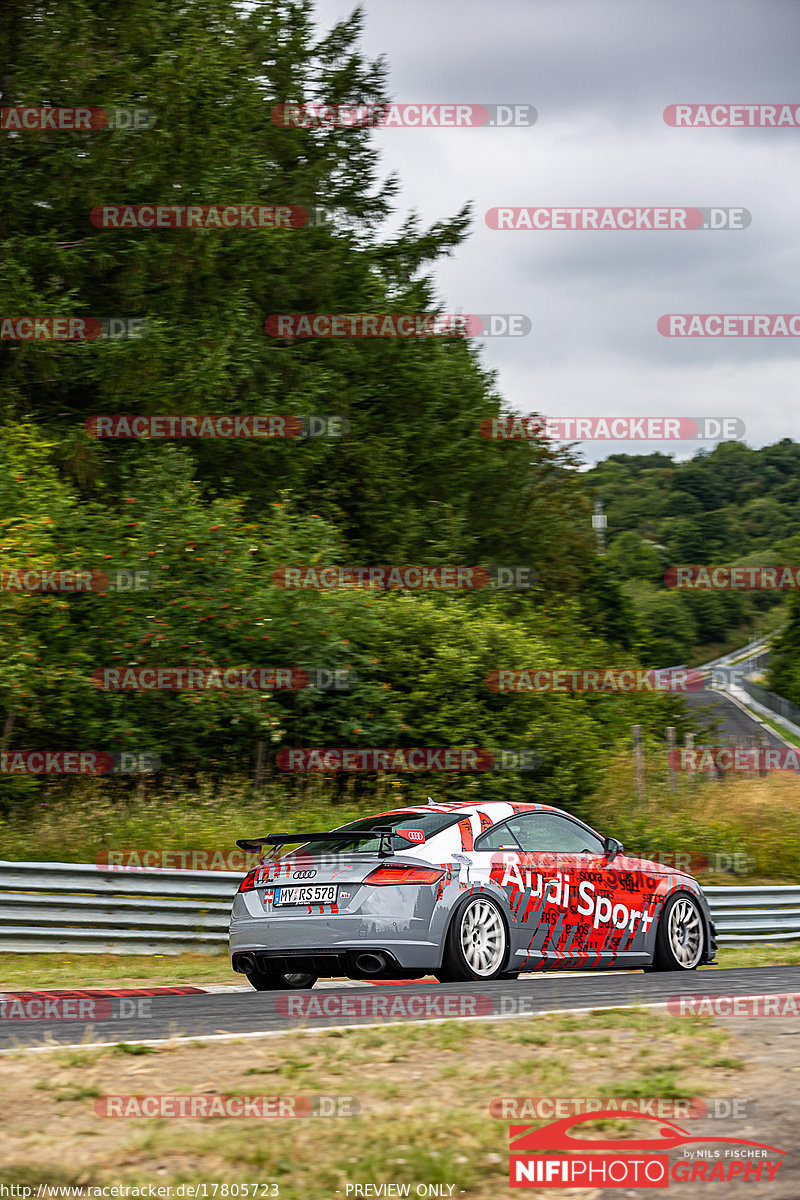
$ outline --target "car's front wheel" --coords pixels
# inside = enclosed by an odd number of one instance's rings
[[[696,900],[687,893],[678,893],[667,902],[658,927],[653,965],[653,969],[663,971],[693,971],[703,959],[706,946],[706,934],[702,914]]]
[[[299,989],[307,989],[313,987],[318,977],[312,974],[300,973],[280,973],[257,971],[246,974],[247,978],[253,988],[259,991]]]
[[[508,936],[504,919],[497,903],[488,896],[481,894],[472,897],[458,909],[451,923],[446,940],[443,967],[435,976],[442,982],[473,980],[491,980],[501,976],[508,956]]]

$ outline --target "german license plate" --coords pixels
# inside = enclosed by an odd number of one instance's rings
[[[286,887],[276,887],[274,893],[274,906],[280,906],[315,904],[332,904],[336,902],[338,889],[338,885],[326,885],[319,884],[313,885]]]

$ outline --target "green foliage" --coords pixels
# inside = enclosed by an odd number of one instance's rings
[[[800,508],[800,446],[788,438],[756,451],[736,442],[723,442],[710,452],[702,450],[689,462],[677,463],[664,454],[633,456],[615,453],[584,476],[595,497],[603,501],[608,518],[608,569],[619,578],[650,585],[625,587],[633,611],[641,651],[646,657],[668,655],[667,661],[691,661],[696,646],[722,645],[741,632],[743,641],[764,623],[767,612],[785,599],[782,593],[734,591],[722,592],[684,590],[656,598],[652,587],[665,591],[664,577],[667,567],[682,564],[756,565],[798,562],[800,539],[796,533]]]
[[[766,685],[771,690],[800,706],[800,594],[796,593],[789,598],[787,621],[780,633],[773,642]]]
[[[0,749],[146,751],[163,759],[159,788],[243,779],[261,762],[270,787],[276,786],[275,753],[296,746],[461,746],[536,750],[538,771],[402,779],[401,793],[550,799],[586,812],[606,757],[626,742],[632,721],[654,736],[686,720],[680,704],[668,696],[501,695],[489,689],[486,676],[499,668],[663,666],[685,661],[697,639],[717,638],[758,618],[769,599],[670,594],[660,584],[665,566],[686,557],[800,552],[798,448],[787,440],[758,453],[729,443],[680,465],[662,454],[615,457],[583,474],[570,453],[541,442],[500,442],[480,437],[480,423],[502,417],[502,401],[474,343],[459,337],[279,340],[264,333],[265,317],[280,312],[438,312],[434,266],[461,246],[471,219],[467,207],[426,227],[392,208],[398,181],[383,179],[369,128],[280,128],[269,119],[272,106],[301,101],[373,105],[387,100],[386,66],[360,52],[361,12],[318,34],[310,0],[276,0],[243,6],[231,0],[144,0],[132,15],[102,0],[8,1],[0,11],[3,105],[141,106],[156,114],[153,128],[22,133],[0,139],[0,313],[145,318],[148,336],[134,340],[0,342],[0,569],[150,571],[151,589],[70,595],[0,591]],[[274,573],[284,566],[338,564],[518,565],[535,569],[539,582],[529,592],[407,595],[363,590],[293,591],[276,587]],[[341,414],[352,428],[343,440],[100,441],[87,433],[85,419],[101,414]],[[107,692],[91,676],[102,667],[347,667],[356,680],[348,691]],[[295,204],[330,214],[297,230],[147,230],[99,228],[89,218],[94,207],[145,204]],[[287,796],[365,803],[388,790],[387,780],[282,780]],[[76,782],[3,779],[4,805],[17,816],[47,789],[59,796]],[[589,518],[596,494],[609,514],[609,555],[598,560]],[[104,793],[122,804],[131,781],[111,779]]]

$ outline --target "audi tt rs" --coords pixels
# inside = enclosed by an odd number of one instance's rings
[[[233,901],[229,936],[232,967],[259,990],[311,987],[319,977],[414,979],[432,973],[441,981],[512,979],[525,972],[559,969],[630,969],[688,971],[715,959],[715,929],[700,884],[687,873],[655,862],[625,856],[621,843],[598,832],[565,811],[550,806],[494,801],[474,804],[430,803],[363,818],[328,832],[288,832],[237,841],[242,849],[262,851],[261,863],[245,876]]]

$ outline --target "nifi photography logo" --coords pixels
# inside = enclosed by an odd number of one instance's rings
[[[741,1180],[747,1183],[771,1182],[781,1166],[784,1152],[773,1146],[737,1138],[698,1136],[669,1121],[637,1113],[633,1119],[647,1123],[644,1137],[619,1139],[590,1139],[573,1133],[573,1126],[605,1119],[619,1119],[619,1111],[606,1109],[586,1115],[570,1116],[538,1128],[527,1125],[509,1125],[509,1182],[511,1187],[588,1188],[667,1188],[671,1182],[697,1184]],[[670,1162],[669,1152],[683,1147],[683,1154]]]

